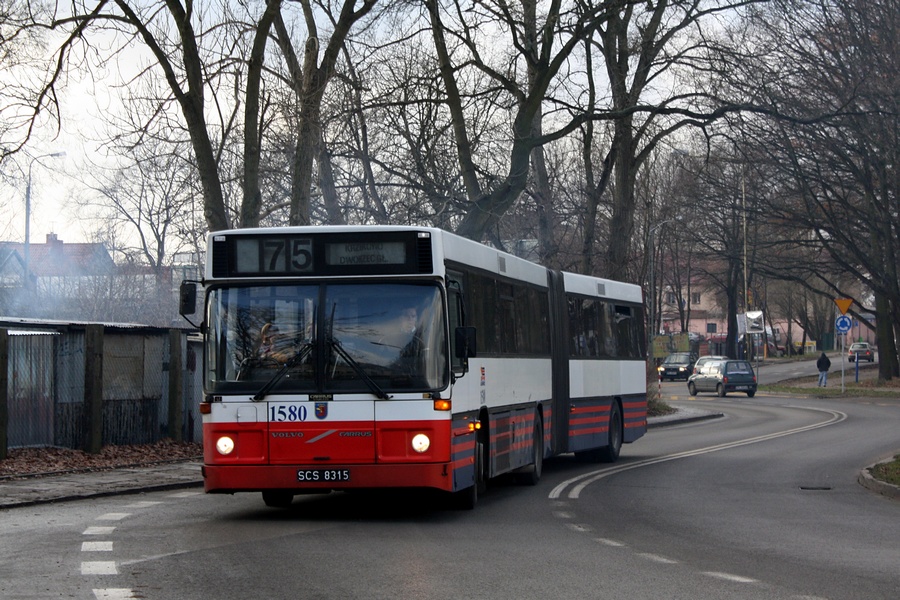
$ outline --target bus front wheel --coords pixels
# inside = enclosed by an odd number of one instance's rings
[[[475,473],[473,485],[459,491],[453,492],[452,498],[454,507],[461,510],[472,510],[476,506],[479,494],[483,493],[486,489],[486,482],[484,466],[484,445],[481,439],[476,440],[474,463]]]
[[[290,506],[293,501],[293,495],[292,493],[280,490],[266,490],[262,492],[263,500],[266,506],[276,508],[285,508]]]

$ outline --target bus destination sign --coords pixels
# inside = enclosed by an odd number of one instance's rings
[[[212,277],[290,277],[376,275],[432,272],[430,238],[417,236],[418,231],[408,232],[391,232],[386,235],[330,234],[286,233],[278,234],[238,233],[216,235],[211,241]]]
[[[360,241],[356,242],[327,243],[326,248],[326,264],[333,266],[401,265],[407,262],[405,243],[398,241],[373,241],[369,242]]]

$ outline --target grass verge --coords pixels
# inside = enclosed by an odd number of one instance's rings
[[[869,471],[873,478],[893,485],[900,486],[900,455],[896,455],[892,461],[879,464],[869,468]]]
[[[832,374],[829,378],[829,386],[825,388],[816,387],[816,377],[797,379],[771,385],[761,385],[759,390],[768,392],[781,393],[800,394],[819,397],[835,398],[844,396],[865,397],[890,397],[895,398],[900,396],[900,380],[885,381],[876,379],[867,379],[857,382],[853,380],[845,380],[843,393],[841,389],[840,376],[836,377]]]

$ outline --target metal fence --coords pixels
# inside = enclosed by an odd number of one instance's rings
[[[179,331],[175,337],[167,329],[149,328],[104,327],[102,339],[102,444],[124,445],[155,442],[170,435],[169,403],[170,369],[181,369],[181,410],[179,427],[181,440],[200,441],[198,363],[199,343],[188,339],[188,333]],[[7,398],[7,448],[56,446],[70,448],[84,448],[90,434],[85,394],[87,342],[84,327],[61,326],[57,329],[8,329]],[[171,340],[177,340],[181,347],[175,355],[180,359],[178,365],[172,365]]]

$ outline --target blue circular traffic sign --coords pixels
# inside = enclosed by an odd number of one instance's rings
[[[842,333],[846,333],[850,331],[852,324],[852,320],[847,315],[842,315],[836,318],[835,325],[837,332]]]

